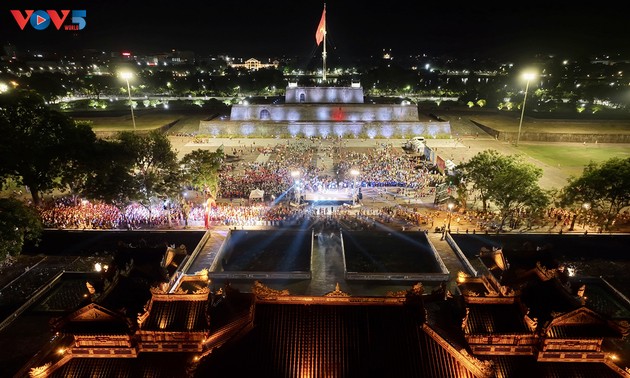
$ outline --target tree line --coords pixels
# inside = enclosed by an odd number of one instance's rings
[[[75,199],[82,198],[107,202],[121,207],[133,200],[149,208],[152,200],[167,200],[177,203],[183,203],[182,188],[191,187],[201,189],[210,195],[216,195],[218,188],[218,172],[223,161],[223,149],[212,152],[200,149],[187,154],[179,162],[168,138],[158,130],[143,134],[125,131],[108,140],[98,138],[87,124],[75,121],[63,114],[50,108],[42,97],[33,91],[13,91],[0,95],[0,180],[3,185],[9,181],[26,186],[30,192],[33,206],[41,204],[42,194],[56,190],[70,192]],[[11,198],[0,201],[0,244],[6,245],[0,251],[0,258],[9,254],[19,254],[22,245],[19,241],[37,234],[36,230],[42,228],[32,218],[33,212],[27,209],[15,210],[20,207],[20,202]],[[6,238],[15,241],[7,244],[2,243]]]
[[[502,155],[495,150],[486,150],[477,154],[460,166],[454,181],[461,206],[465,206],[469,201],[471,195],[479,199],[484,213],[492,205],[498,210],[501,223],[498,228],[502,230],[506,222],[527,213],[527,226],[531,228],[531,223],[541,218],[550,205],[572,211],[574,214],[573,223],[578,212],[588,210],[602,230],[609,230],[620,213],[630,205],[630,158],[615,157],[599,164],[591,162],[579,177],[571,177],[565,187],[558,190],[542,190],[538,183],[543,173],[541,169],[523,161],[519,155]]]

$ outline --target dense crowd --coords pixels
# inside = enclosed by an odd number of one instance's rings
[[[443,227],[450,220],[456,228],[461,223],[474,230],[496,230],[500,221],[497,214],[463,210],[452,213],[436,211],[428,212],[400,206],[358,210],[356,216],[349,216],[347,210],[342,207],[328,209],[323,207],[318,212],[285,206],[295,193],[290,191],[299,182],[300,191],[322,192],[350,188],[357,184],[363,187],[398,187],[397,192],[408,198],[429,194],[437,183],[443,182],[444,176],[433,172],[395,150],[391,144],[379,144],[365,152],[358,152],[335,146],[318,146],[316,140],[300,140],[267,147],[243,146],[243,149],[232,149],[235,155],[242,154],[247,149],[270,157],[252,163],[238,162],[225,165],[220,175],[220,202],[209,207],[191,202],[184,204],[174,203],[166,206],[161,201],[152,205],[133,203],[119,207],[110,204],[65,198],[46,203],[39,209],[45,227],[83,229],[126,229],[213,225],[235,226],[276,225],[286,222],[293,223],[313,222],[318,219],[333,219],[337,222],[358,226],[363,223],[373,226],[378,223],[388,224],[397,222],[410,227]],[[598,222],[589,215],[559,208],[549,208],[536,226],[551,225],[560,229],[569,227],[576,219],[584,225]],[[525,223],[536,217],[516,210],[503,226],[506,230],[532,226]],[[247,198],[253,189],[264,189],[265,197],[263,201],[245,205],[224,201],[235,198]],[[322,154],[329,161],[336,162],[331,168],[317,163]],[[613,222],[630,222],[630,214],[624,212]],[[353,169],[360,173],[355,177],[350,174]]]
[[[261,152],[269,154],[274,157],[263,163],[240,163],[227,166],[220,174],[221,189],[219,195],[224,198],[246,198],[253,189],[263,189],[269,198],[277,198],[283,195],[299,180],[301,190],[311,192],[322,192],[350,188],[356,185],[367,187],[403,187],[428,192],[431,187],[444,180],[443,175],[432,173],[426,168],[400,154],[396,154],[391,144],[382,145],[365,153],[361,153],[330,147],[324,152],[331,160],[339,162],[333,167],[334,175],[325,174],[323,168],[317,165],[314,151],[318,150],[310,141],[279,145]],[[356,178],[351,175],[353,168],[360,173]],[[295,171],[299,172],[299,176],[294,177],[290,174]]]

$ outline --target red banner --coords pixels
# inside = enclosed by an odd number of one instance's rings
[[[325,8],[324,8],[315,36],[316,41],[318,46],[319,46],[324,39],[325,37],[326,25],[325,20],[326,12]]]

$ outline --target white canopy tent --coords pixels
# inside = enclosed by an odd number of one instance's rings
[[[258,199],[263,200],[264,196],[264,190],[259,189],[255,189],[251,191],[249,197],[250,200],[254,199]]]

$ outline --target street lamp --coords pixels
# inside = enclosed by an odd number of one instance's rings
[[[517,138],[515,146],[518,147],[519,141],[520,141],[521,129],[524,115],[525,107],[528,91],[530,81],[536,77],[536,74],[532,72],[527,72],[522,75],[522,76],[526,81],[526,85],[523,102],[522,105],[520,120],[519,122]]]
[[[587,227],[586,226],[586,224],[588,212],[591,206],[591,204],[587,202],[585,202],[582,206],[584,210],[583,223],[583,228]]]
[[[120,73],[120,77],[122,77],[126,82],[128,91],[128,95],[130,106],[134,131],[135,133],[136,129],[136,125],[135,118],[131,96],[130,85],[129,81],[133,76],[132,72],[127,71],[125,71]]]
[[[447,206],[449,210],[448,223],[447,228],[448,232],[450,232],[450,228],[452,215],[452,210],[454,207],[454,203],[450,202],[449,202]]]
[[[350,173],[353,177],[352,188],[352,203],[354,206],[356,197],[355,192],[355,186],[356,178],[360,173],[358,170],[354,169],[353,168],[350,172]]]

